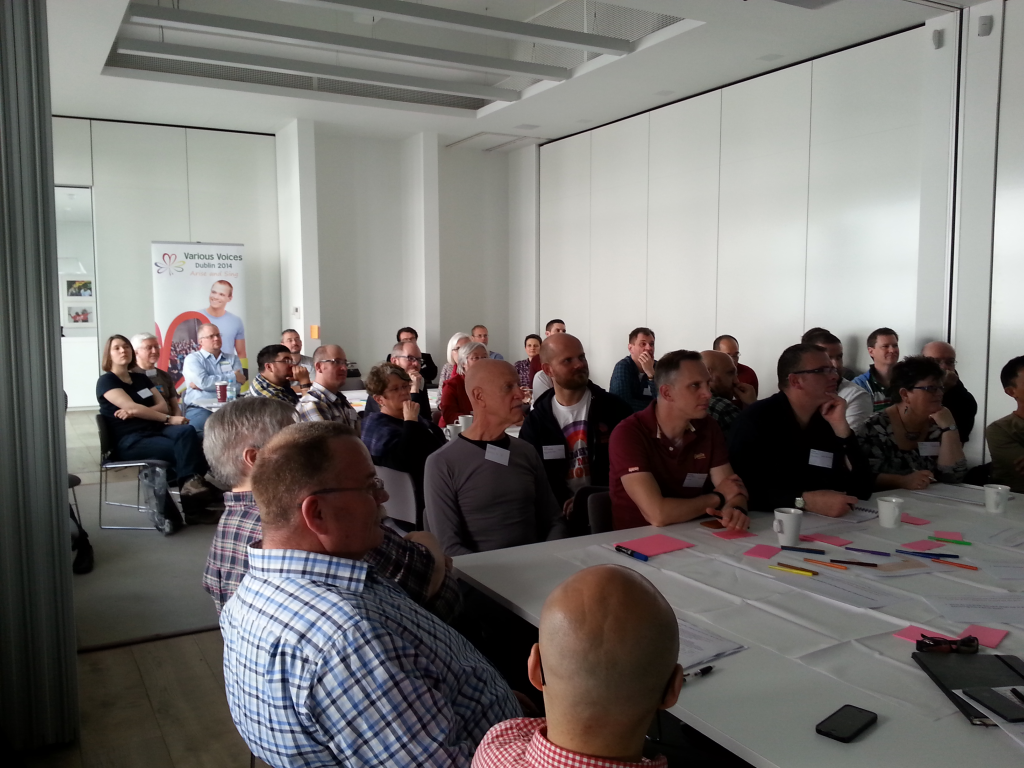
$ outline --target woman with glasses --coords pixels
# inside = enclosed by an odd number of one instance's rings
[[[463,332],[456,332],[450,339],[447,346],[447,354],[448,360],[442,368],[440,373],[439,386],[443,386],[443,383],[457,373],[457,360],[458,350],[463,346],[472,341],[471,337]]]
[[[443,383],[439,406],[441,413],[440,426],[444,427],[449,424],[457,422],[460,416],[472,414],[472,405],[465,387],[465,372],[478,360],[488,358],[488,353],[486,348],[482,343],[470,341],[459,348],[458,352],[456,373]]]
[[[529,334],[525,339],[524,343],[526,355],[525,359],[517,361],[514,364],[519,377],[520,386],[529,389],[532,385],[532,377],[530,376],[531,364],[534,364],[539,354],[542,341],[539,335],[535,334]]]
[[[967,463],[955,421],[950,411],[942,405],[943,393],[943,372],[936,362],[922,356],[911,356],[894,365],[890,373],[890,396],[894,404],[877,413],[866,423],[860,443],[872,471],[876,473],[875,489],[879,491],[892,489],[921,490],[936,481],[951,483],[962,481],[966,473]]]
[[[412,380],[407,371],[392,363],[384,363],[371,369],[365,383],[368,393],[380,408],[379,412],[367,413],[363,417],[361,438],[367,447],[375,465],[407,473],[412,477],[417,507],[417,527],[422,529],[423,497],[423,474],[427,457],[446,443],[444,435],[432,422],[420,415],[420,405],[411,399]]]

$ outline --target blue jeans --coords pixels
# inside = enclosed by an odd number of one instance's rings
[[[180,426],[164,426],[160,433],[144,433],[125,436],[117,443],[116,460],[156,459],[168,462],[179,485],[197,474],[205,474],[208,468],[196,430],[190,424]]]
[[[193,427],[198,435],[200,441],[202,441],[206,421],[209,419],[213,412],[204,408],[193,405],[184,405],[183,415],[189,420],[189,426]]]

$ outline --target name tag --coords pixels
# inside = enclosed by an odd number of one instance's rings
[[[690,488],[699,488],[703,486],[708,476],[707,473],[688,473],[683,483],[683,487]]]
[[[919,456],[928,457],[936,457],[939,455],[940,447],[940,442],[919,442],[918,447]]]
[[[565,459],[565,445],[546,445],[542,447],[543,451],[543,460],[558,459]]]
[[[831,469],[833,465],[833,454],[829,452],[812,449],[811,448],[809,456],[809,465],[814,466]]]
[[[488,444],[485,450],[485,460],[494,462],[504,466],[508,465],[510,458],[510,450],[501,448],[494,445]]]
[[[151,369],[147,369],[144,373],[150,378],[156,378],[157,374],[157,369],[153,368]]]
[[[649,385],[644,388],[642,395],[646,396],[652,396],[652,392],[650,387]]]
[[[152,397],[152,393],[149,388],[145,388],[136,392],[137,396],[144,399],[147,398]]]

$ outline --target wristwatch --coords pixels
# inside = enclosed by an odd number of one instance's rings
[[[171,419],[172,418],[170,414],[165,414],[165,424],[168,424]]]
[[[802,496],[796,498],[794,504],[796,508],[801,509],[805,509],[805,502]]]
[[[954,432],[959,431],[957,426],[954,422],[954,424],[948,427],[942,428],[939,431],[940,434],[951,431]]]

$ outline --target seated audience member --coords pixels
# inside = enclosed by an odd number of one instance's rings
[[[882,411],[893,404],[889,392],[891,369],[899,359],[898,335],[890,328],[882,327],[869,334],[867,341],[868,352],[873,362],[868,371],[854,379],[853,383],[866,390],[872,398],[874,412]]]
[[[506,428],[522,422],[522,394],[514,367],[507,362],[484,359],[474,364],[466,373],[466,389],[475,415],[471,426],[427,459],[424,479],[427,529],[437,536],[446,554],[450,556],[510,547],[565,537],[566,522],[547,481],[542,463],[531,445],[505,433]]]
[[[628,345],[629,354],[615,364],[610,382],[609,391],[624,401],[636,412],[643,410],[654,400],[655,393],[652,381],[655,371],[655,339],[654,332],[644,327],[637,327],[629,334]]]
[[[757,401],[757,394],[752,386],[739,381],[735,362],[725,352],[709,351],[701,352],[701,357],[711,377],[710,385],[712,396],[709,406],[709,414],[718,424],[727,440],[733,424],[741,411],[741,406],[745,407]]]
[[[429,397],[427,390],[427,381],[421,373],[421,367],[422,359],[418,345],[414,342],[400,342],[393,346],[392,352],[388,357],[388,361],[396,365],[407,373],[410,378],[411,386],[411,400],[419,405],[421,415],[430,421],[432,415]],[[380,406],[374,398],[367,398],[364,414],[377,413],[381,410]]]
[[[739,382],[752,386],[756,397],[759,391],[759,384],[757,376],[753,369],[739,362],[740,354],[738,343],[735,337],[728,335],[722,335],[713,340],[712,351],[720,351],[728,355],[736,365]],[[739,406],[741,401],[735,402]]]
[[[481,344],[486,348],[489,342],[489,334],[486,326],[480,325],[476,325],[471,330],[471,339]],[[489,351],[488,356],[490,359],[503,360],[503,356],[496,352]]]
[[[153,334],[141,333],[132,337],[131,341],[136,357],[136,364],[132,371],[134,373],[141,373],[149,378],[151,388],[161,394],[168,406],[168,411],[171,416],[181,416],[178,393],[169,373],[156,367],[159,360],[161,350],[160,343]]]
[[[906,358],[892,367],[890,374],[892,405],[869,418],[860,441],[871,471],[876,474],[875,489],[879,491],[893,489],[920,490],[937,480],[944,482],[960,482],[966,473],[967,463],[952,414],[942,404],[943,389],[942,384],[943,372],[935,362],[922,356]]]
[[[481,360],[488,359],[486,347],[478,342],[470,341],[459,348],[458,355],[457,372],[443,383],[439,405],[441,415],[439,423],[442,427],[458,421],[460,416],[472,414],[472,403],[466,391],[465,377],[468,370]]]
[[[315,380],[315,368],[312,358],[301,353],[303,344],[301,336],[295,329],[287,329],[282,332],[281,339],[281,344],[285,346],[291,354],[293,363],[292,380],[297,382],[304,389],[308,389],[309,385]]]
[[[196,432],[184,416],[171,416],[166,402],[144,374],[130,372],[135,365],[135,353],[130,341],[122,335],[113,335],[107,341],[104,348],[101,367],[105,373],[99,377],[96,386],[97,402],[113,446],[114,460],[158,459],[170,463],[169,480],[176,480],[179,487],[185,522],[191,524],[216,522],[217,516],[210,517],[205,508],[206,501],[214,490],[203,478],[207,468]],[[168,494],[163,500],[163,515],[153,522],[156,528],[167,536],[182,528],[182,516]]]
[[[261,349],[257,357],[258,374],[250,385],[250,396],[277,399],[294,406],[299,402],[299,397],[289,385],[292,380],[294,366],[293,358],[287,347],[280,344],[273,344]],[[305,389],[310,388],[307,382]]]
[[[418,332],[414,329],[410,327],[404,327],[398,330],[396,340],[398,344],[412,344],[416,345],[416,354],[420,359],[420,366],[419,371],[425,380],[423,389],[431,387],[438,374],[437,367],[429,353],[419,351],[418,340]],[[392,361],[389,356],[388,362]]]
[[[216,383],[222,381],[244,383],[245,379],[239,359],[233,354],[223,351],[221,335],[216,325],[205,324],[198,327],[198,338],[200,349],[187,355],[183,364],[183,377],[186,387],[183,399],[185,415],[201,439],[203,435],[203,428],[212,411],[201,406],[200,402],[216,399]]]
[[[871,396],[862,388],[843,378],[843,347],[840,339],[824,329],[813,329],[804,334],[802,343],[816,345],[824,349],[830,360],[841,376],[837,386],[837,394],[847,402],[846,417],[848,423],[857,435],[861,434],[865,424],[874,412]]]
[[[545,371],[553,379],[554,388],[545,393],[525,419],[519,437],[532,445],[543,462],[552,491],[567,517],[571,514],[574,495],[585,486],[609,486],[609,440],[615,427],[633,412],[627,405],[589,380],[589,366],[582,344],[577,338],[568,334],[557,334],[546,339],[540,351]]]
[[[264,398],[244,398],[223,407],[209,420],[204,449],[215,475],[232,488],[224,494],[225,509],[212,542],[203,579],[204,587],[214,600],[218,613],[234,593],[248,569],[248,546],[262,539],[260,512],[251,491],[251,472],[260,448],[281,430],[295,422],[295,410],[283,402]],[[461,603],[456,582],[447,569],[446,560],[435,537],[422,531],[410,534],[403,539],[388,526],[381,524],[385,540],[363,558],[383,577],[393,579],[414,600],[444,620],[449,621],[456,615]],[[378,499],[386,501],[386,493],[381,492]]]
[[[550,378],[542,369],[542,362],[539,355],[531,359],[530,363],[529,380],[532,391],[532,402],[536,402],[537,398],[544,392],[551,388],[552,384]],[[557,333],[566,333],[565,323],[560,319],[556,318],[549,321],[545,327],[545,338]]]
[[[874,479],[854,433],[845,418],[846,402],[836,394],[839,374],[824,350],[817,346],[799,344],[787,348],[780,357],[777,370],[780,392],[745,409],[734,425],[729,445],[729,457],[750,491],[752,509],[768,512],[780,507],[800,507],[820,515],[838,517],[848,513],[858,498],[866,499],[871,495]]]
[[[581,570],[558,586],[545,601],[540,620],[539,642],[533,646],[528,663],[530,682],[543,693],[546,718],[521,718],[498,724],[486,734],[475,755],[472,768],[607,768],[631,766],[668,767],[664,756],[650,761],[642,756],[646,735],[657,712],[675,705],[686,678],[678,661],[679,637],[675,614],[665,598],[646,578],[620,565],[599,565]]]
[[[1001,369],[1000,381],[1007,395],[1015,400],[1017,407],[1014,412],[989,424],[986,431],[987,441],[992,460],[991,482],[1010,486],[1015,493],[1024,493],[1024,355],[1012,359]]]
[[[516,698],[499,674],[462,636],[414,602],[363,558],[384,541],[378,505],[385,495],[366,448],[348,427],[335,423],[305,423],[288,426],[260,449],[252,473],[253,495],[262,515],[263,541],[248,548],[249,571],[221,613],[226,694],[235,725],[252,752],[271,765],[466,766],[485,731],[494,724],[521,714]]]
[[[801,344],[815,344],[828,347],[828,345],[822,343],[821,338],[835,336],[829,330],[821,327],[813,327],[804,333],[801,339]],[[842,343],[840,339],[837,343],[840,345],[838,356],[833,356],[830,352],[830,357],[835,365],[840,370],[841,376],[844,380],[852,382],[855,377],[860,374],[855,370],[845,366],[842,353]]]
[[[469,335],[461,332],[456,332],[450,339],[447,346],[447,363],[442,367],[438,384],[439,388],[449,378],[456,373],[457,363],[457,357],[459,348],[472,341]]]
[[[665,354],[658,362],[654,382],[658,389],[658,398],[646,409],[622,421],[612,434],[610,444],[610,473],[614,528],[623,529],[646,525],[663,526],[690,520],[705,514],[716,516],[731,530],[744,530],[748,526],[747,494],[743,483],[730,466],[724,438],[716,420],[707,417],[711,398],[710,375],[698,352],[679,350]],[[705,493],[703,489],[709,477],[715,490]]]
[[[417,511],[417,527],[422,529],[423,493],[423,473],[427,457],[445,444],[445,436],[430,420],[420,415],[420,404],[410,398],[412,383],[408,372],[393,363],[385,363],[372,368],[366,380],[367,392],[379,408],[378,412],[365,414],[363,421],[361,437],[368,449],[374,464],[412,475]]]
[[[540,352],[542,341],[539,335],[535,334],[530,334],[525,337],[524,343],[526,358],[518,361],[514,364],[518,375],[519,375],[520,386],[528,389],[531,388],[532,380],[530,376],[530,370],[533,360],[538,357]]]
[[[945,389],[942,403],[952,414],[958,429],[958,436],[962,443],[966,444],[973,429],[978,408],[976,400],[963,384],[956,369],[956,351],[952,346],[944,342],[936,341],[925,345],[922,351],[922,355],[935,361],[943,371],[942,385]]]
[[[344,424],[358,432],[359,424],[358,415],[341,390],[347,379],[348,364],[345,352],[339,345],[323,345],[316,349],[313,356],[316,373],[316,380],[305,395],[301,397],[296,407],[298,422],[319,421],[334,421]]]

